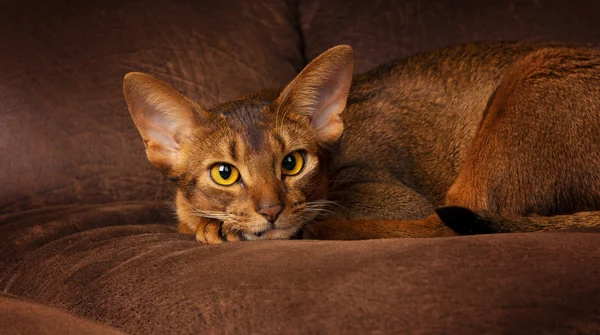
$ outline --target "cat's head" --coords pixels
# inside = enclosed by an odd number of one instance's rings
[[[163,82],[142,73],[128,73],[124,80],[124,94],[132,117],[145,143],[148,160],[178,185],[177,210],[181,229],[192,232],[205,220],[215,219],[223,222],[222,230],[238,232],[244,239],[286,239],[291,237],[321,212],[327,192],[327,152],[339,139],[343,131],[343,124],[340,115],[345,107],[353,72],[353,52],[349,46],[337,46],[323,53],[313,61],[291,82],[282,91],[257,93],[207,110],[199,106]]]

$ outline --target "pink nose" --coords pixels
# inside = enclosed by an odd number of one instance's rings
[[[280,204],[270,204],[265,206],[261,206],[257,211],[257,212],[265,217],[268,221],[272,223],[277,219],[283,208]]]

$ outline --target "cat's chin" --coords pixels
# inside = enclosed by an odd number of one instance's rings
[[[287,240],[292,238],[298,231],[298,229],[292,228],[275,228],[267,231],[261,234],[247,233],[242,233],[243,237],[248,241],[257,240]]]

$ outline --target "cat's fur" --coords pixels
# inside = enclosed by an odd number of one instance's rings
[[[199,241],[209,243],[246,239],[291,238],[306,226],[305,237],[340,239],[446,236],[473,233],[547,230],[600,224],[600,186],[600,52],[589,49],[546,44],[478,43],[443,49],[393,62],[352,78],[352,49],[347,46],[334,47],[313,60],[283,91],[262,91],[206,111],[160,81],[137,72],[125,76],[124,90],[129,109],[146,145],[148,159],[178,185],[177,206],[180,232],[195,233]],[[231,186],[218,186],[210,179],[208,169],[217,162],[230,163],[240,170],[241,181]],[[298,176],[282,177],[280,165],[283,157],[297,149],[305,153],[307,165]],[[277,209],[274,223],[266,219],[264,210]]]

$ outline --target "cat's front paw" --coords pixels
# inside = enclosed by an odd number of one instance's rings
[[[241,240],[240,236],[230,231],[226,232],[223,231],[223,222],[216,220],[210,220],[201,224],[197,227],[196,234],[196,239],[199,243],[206,244],[217,244],[225,242],[239,241]]]

